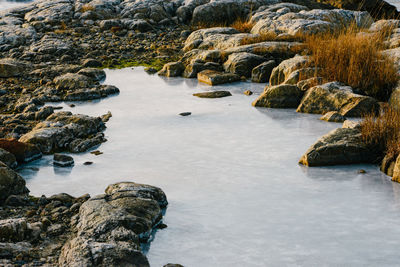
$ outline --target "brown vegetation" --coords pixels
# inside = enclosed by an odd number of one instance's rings
[[[310,53],[312,62],[319,70],[317,75],[331,81],[339,81],[349,85],[360,92],[377,98],[381,100],[387,100],[393,87],[399,78],[396,65],[393,60],[386,55],[380,52],[384,47],[383,41],[388,34],[387,29],[379,33],[373,34],[360,32],[352,28],[338,33],[330,33],[311,36],[306,39],[306,44]]]
[[[363,141],[368,145],[374,149],[377,153],[382,155],[386,153],[388,157],[394,158],[400,154],[400,111],[392,108],[388,106],[385,106],[379,115],[369,114],[364,116],[361,122],[361,129]]]
[[[86,5],[83,5],[80,11],[83,13],[89,11],[93,11],[94,9],[94,7],[88,4],[84,4]]]
[[[254,25],[255,24],[249,21],[251,20],[247,19],[238,18],[229,26],[233,28],[234,28],[240,32],[245,33],[249,33],[253,27]]]

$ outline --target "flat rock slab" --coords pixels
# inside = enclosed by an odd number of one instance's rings
[[[199,82],[202,82],[214,86],[212,85],[217,85],[222,84],[235,82],[240,80],[240,76],[232,73],[226,73],[210,70],[205,70],[198,73],[197,77]]]
[[[53,157],[53,161],[54,165],[61,167],[66,167],[73,166],[74,164],[74,159],[70,156],[62,154],[55,153]]]
[[[228,91],[212,91],[214,92],[210,92],[196,93],[192,95],[195,96],[202,98],[220,98],[229,96],[233,95]]]

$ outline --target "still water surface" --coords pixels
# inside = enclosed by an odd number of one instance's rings
[[[74,109],[63,103],[64,110],[91,115],[101,115],[110,110],[113,115],[105,133],[109,141],[98,147],[105,154],[98,156],[87,153],[74,155],[76,165],[72,168],[54,168],[50,156],[26,166],[20,173],[27,179],[27,185],[33,195],[50,194],[65,192],[78,196],[88,192],[92,195],[102,193],[108,184],[125,180],[159,186],[165,191],[170,202],[164,221],[169,227],[157,232],[147,254],[152,266],[161,266],[169,262],[179,263],[187,266],[398,266],[400,262],[398,250],[400,243],[400,185],[392,182],[373,165],[320,168],[305,168],[297,164],[298,159],[317,138],[340,125],[317,120],[319,116],[297,113],[293,110],[257,109],[249,105],[263,89],[263,85],[247,83],[215,87],[232,91],[233,96],[219,99],[203,99],[192,97],[193,93],[212,89],[194,80],[149,76],[140,68],[108,71],[105,83],[119,86],[121,94],[98,102],[78,103]],[[257,94],[249,97],[243,94],[248,88]],[[182,117],[177,113],[191,111],[192,116]],[[84,161],[94,161],[92,166],[83,166]],[[360,168],[367,170],[367,174],[357,174]]]

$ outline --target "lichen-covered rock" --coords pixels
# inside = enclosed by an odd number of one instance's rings
[[[313,144],[301,158],[299,163],[309,166],[322,166],[346,164],[367,163],[373,163],[377,158],[375,154],[371,150],[362,140],[361,132],[359,128],[338,128],[323,136],[314,144]]]
[[[229,55],[228,59],[223,65],[226,72],[230,72],[236,74],[240,76],[250,77],[251,75],[252,69],[260,64],[265,61],[265,58],[257,55],[245,52],[241,53],[236,53]]]
[[[202,82],[211,85],[215,85],[235,82],[240,80],[240,76],[232,73],[225,73],[212,70],[205,70],[200,72],[199,72],[197,76],[199,82]]]
[[[266,83],[269,81],[273,68],[276,67],[276,63],[275,60],[269,60],[269,61],[262,63],[252,69],[252,73],[251,78],[252,82],[262,83]]]
[[[55,83],[57,89],[62,90],[64,89],[71,90],[90,87],[89,86],[91,85],[91,81],[90,78],[84,75],[79,74],[75,73],[68,73],[61,76],[59,76],[54,79],[54,83]]]
[[[332,122],[336,122],[341,123],[345,121],[346,119],[345,117],[338,112],[336,111],[330,111],[323,115],[320,119],[325,121]]]
[[[267,87],[263,93],[251,104],[256,107],[280,108],[295,108],[299,105],[303,92],[295,85],[278,85],[276,86]]]
[[[291,74],[295,72],[297,70],[301,69],[309,62],[309,58],[306,56],[295,56],[295,57],[282,61],[278,66],[273,69],[270,78],[270,85],[278,85],[282,83],[286,83],[284,82],[289,79]]]
[[[310,88],[305,94],[297,110],[298,112],[309,113],[324,114],[330,111],[337,111],[342,115],[348,117],[359,117],[364,114],[372,112],[379,113],[380,107],[378,101],[371,97],[359,95],[354,93],[351,87],[336,82],[332,82]]]
[[[108,186],[105,194],[94,197],[82,204],[79,213],[78,223],[76,226],[76,236],[71,239],[63,246],[59,259],[59,265],[65,266],[150,266],[147,260],[140,248],[140,240],[144,240],[148,239],[153,228],[160,223],[162,216],[161,209],[167,205],[167,200],[165,195],[161,189],[155,187],[133,183],[125,182]]]
[[[101,134],[103,138],[104,136],[100,133],[106,128],[100,117],[92,117],[84,115],[74,115],[70,112],[58,112],[48,117],[45,121],[38,124],[36,126],[32,131],[22,136],[19,141],[31,144],[37,145],[43,153],[48,154],[57,151],[67,150],[73,152],[82,152],[83,148],[88,149],[92,145],[98,145],[100,142],[93,142],[93,140],[98,140],[97,134]],[[102,140],[104,143],[104,138]]]
[[[1,162],[0,164],[0,203],[4,201],[11,195],[18,195],[28,193],[29,191],[25,186],[25,180],[19,175],[14,171]]]
[[[162,67],[164,68],[158,72],[158,75],[169,77],[174,77],[181,76],[183,72],[185,69],[185,67],[182,62],[171,62],[166,64]]]

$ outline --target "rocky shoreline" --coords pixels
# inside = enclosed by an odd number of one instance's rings
[[[0,266],[146,266],[150,265],[140,249],[140,242],[146,242],[154,229],[165,227],[162,223],[162,211],[167,205],[167,199],[161,189],[153,186],[124,182],[108,186],[104,194],[93,197],[86,195],[76,198],[66,194],[37,197],[30,196],[24,180],[14,170],[20,165],[39,158],[44,154],[84,152],[106,141],[103,131],[112,113],[96,117],[60,111],[45,103],[65,101],[91,101],[120,93],[117,87],[102,84],[106,73],[101,69],[146,65],[148,72],[171,77],[197,78],[201,82],[213,85],[250,79],[255,82],[270,84],[252,105],[261,108],[297,108],[298,112],[323,114],[323,120],[344,122],[343,126],[323,137],[304,154],[299,163],[310,166],[376,162],[377,157],[362,143],[359,125],[344,120],[350,117],[359,117],[366,112],[379,111],[380,103],[373,97],[361,94],[349,86],[314,76],[315,68],[304,53],[305,46],[296,36],[330,31],[349,27],[354,23],[370,34],[389,24],[395,29],[390,37],[385,51],[400,62],[400,22],[396,20],[378,20],[383,17],[395,17],[399,15],[396,8],[382,1],[363,2],[362,11],[356,11],[360,6],[339,1],[324,1],[296,0],[290,1],[268,0],[213,1],[205,0],[145,0],[141,1],[97,0],[40,0],[22,7],[0,12],[0,209]],[[253,26],[248,34],[227,26],[235,20],[249,17]],[[399,174],[396,159],[387,159],[381,166],[386,173]],[[195,95],[199,97],[225,97],[231,94],[227,91],[215,91]],[[55,164],[71,164],[70,158],[55,155]],[[397,96],[400,89],[396,87],[391,98],[391,104],[398,105]],[[262,36],[275,36],[270,41]]]

